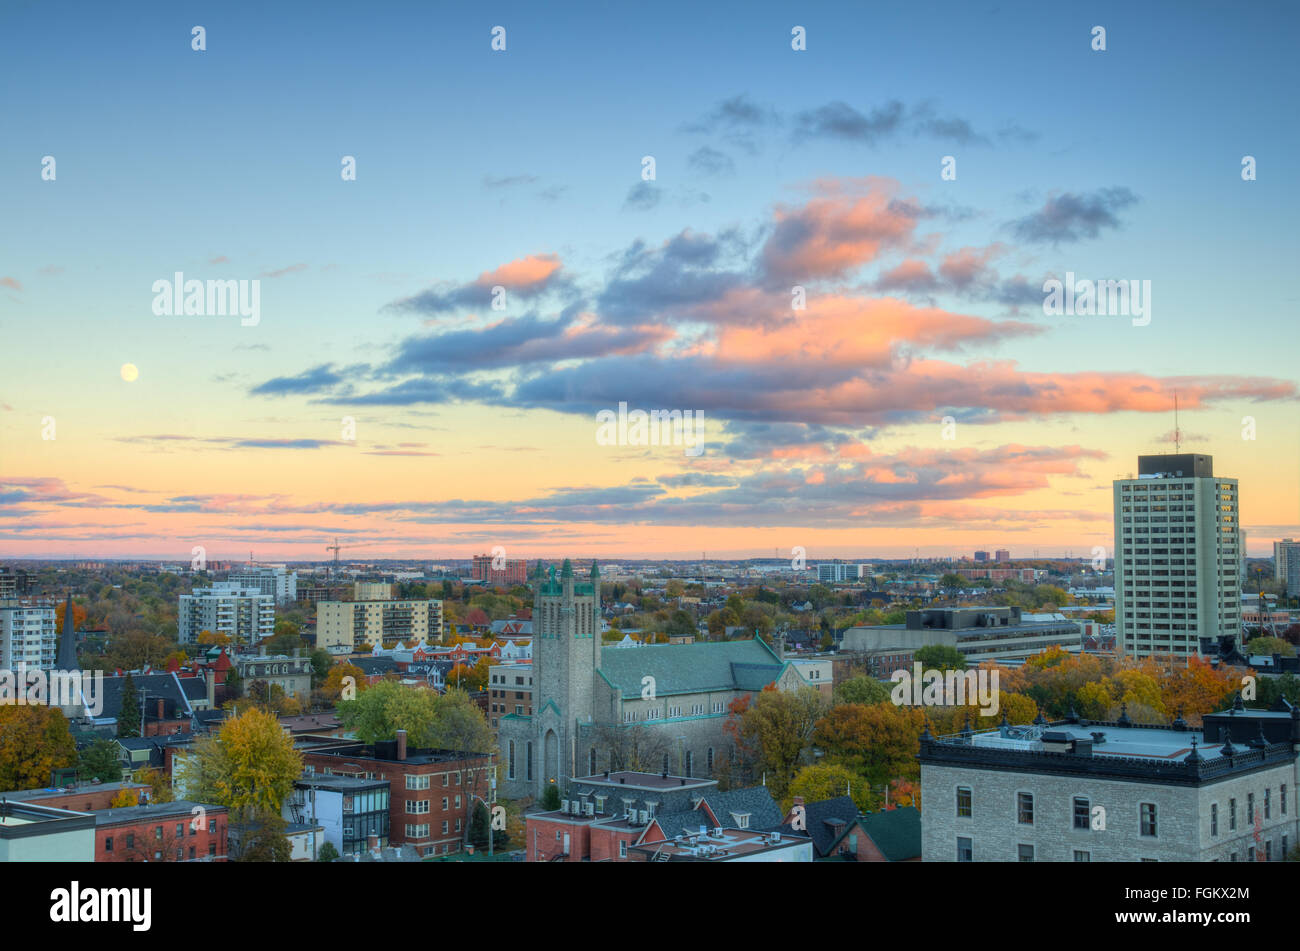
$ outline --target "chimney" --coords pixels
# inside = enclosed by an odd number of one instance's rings
[[[805,803],[804,797],[800,796],[794,796],[792,803],[792,808],[795,807],[803,806]]]
[[[397,760],[402,761],[406,760],[407,748],[407,732],[403,729],[396,730],[397,754]]]
[[[157,703],[157,719],[162,720],[165,715],[165,700],[162,698],[158,698]]]

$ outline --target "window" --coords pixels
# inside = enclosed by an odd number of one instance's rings
[[[706,767],[709,774],[712,775],[714,768],[714,749],[711,747],[707,749],[706,760]]]
[[[1236,830],[1237,826],[1237,810],[1236,805],[1238,801],[1234,798],[1230,798],[1229,803],[1229,831]]]
[[[1280,788],[1280,810],[1282,815],[1287,815],[1287,784],[1282,784]]]
[[[461,808],[462,802],[462,798],[459,794],[455,798],[455,806],[457,809]]]
[[[1263,804],[1264,814],[1264,819],[1268,820],[1271,816],[1271,789],[1266,787],[1264,794],[1264,800]]]
[[[1271,840],[1265,842],[1265,861],[1272,861],[1272,844]]]
[[[161,825],[156,827],[155,833],[155,837],[157,840],[161,840],[163,836],[163,828]]]
[[[405,810],[407,814],[425,814],[429,812],[430,804],[430,800],[407,800]]]
[[[972,813],[972,791],[970,787],[959,786],[956,791],[957,795],[956,814],[959,817],[971,817]]]
[[[1030,844],[1018,844],[1018,861],[1023,862],[1034,862],[1034,847]]]
[[[216,833],[216,819],[209,819],[208,829],[209,833]]]
[[[662,761],[662,770],[665,774],[669,772],[670,766],[670,759],[668,754],[664,754]]]
[[[441,810],[446,811],[449,807],[449,800],[446,796],[441,799]]]
[[[421,790],[430,788],[430,775],[426,774],[422,775],[416,775],[408,774],[405,778],[405,788],[409,790]]]
[[[134,848],[134,833],[127,833],[126,838],[125,846],[128,850]]]
[[[1254,793],[1248,793],[1247,798],[1246,817],[1246,821],[1248,825],[1254,822]]]
[[[1156,805],[1151,803],[1140,803],[1140,821],[1141,827],[1140,832],[1142,836],[1151,836],[1153,837],[1157,835],[1157,814]]]
[[[196,856],[196,850],[194,846],[190,846],[188,850],[188,856],[189,860],[193,861]]]
[[[1023,824],[1033,824],[1034,819],[1033,812],[1033,798],[1032,794],[1024,793],[1017,793],[1017,805],[1018,823]]]
[[[1076,796],[1073,800],[1073,827],[1076,829],[1082,829],[1086,830],[1090,828],[1090,801],[1086,798]]]
[[[526,780],[532,781],[534,777],[532,749],[533,743],[530,741],[526,743]]]
[[[595,775],[597,771],[597,751],[593,746],[589,753],[589,775]]]
[[[737,821],[738,828],[745,829],[749,828],[750,813],[736,813],[734,815]]]
[[[158,850],[154,852],[154,861],[162,861],[162,851]]]
[[[685,768],[684,772],[687,777],[693,777],[693,751],[687,751],[685,758]]]
[[[627,858],[627,842],[624,840],[620,840],[619,845],[619,858]]]
[[[1210,834],[1213,836],[1217,836],[1218,832],[1218,809],[1217,802],[1211,805],[1210,820]]]
[[[515,742],[511,739],[508,743],[508,778],[512,780],[516,778],[515,763]]]
[[[183,861],[184,857],[184,851],[183,847],[178,847],[176,850],[176,861],[179,862]]]
[[[968,837],[957,837],[957,862],[973,862],[973,850],[972,839]]]
[[[113,850],[113,838],[114,837],[110,836],[106,837],[104,845],[105,852],[111,853]]]
[[[441,831],[445,836],[449,831],[449,823],[447,820],[443,820],[441,824]]]
[[[1074,850],[1073,854],[1075,862],[1090,862],[1090,852],[1081,850]]]

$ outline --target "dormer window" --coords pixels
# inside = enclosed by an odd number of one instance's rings
[[[749,828],[750,813],[732,813],[733,817],[737,824],[737,828],[741,829],[745,829]]]

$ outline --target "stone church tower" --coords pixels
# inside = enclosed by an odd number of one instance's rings
[[[517,732],[526,736],[516,740],[516,763],[524,765],[531,754],[531,770],[516,768],[514,778],[530,795],[540,796],[548,785],[556,785],[563,791],[575,775],[585,775],[579,748],[579,725],[593,725],[595,710],[595,681],[600,664],[601,638],[600,576],[594,562],[587,581],[576,580],[571,562],[566,558],[557,577],[554,565],[546,572],[540,562],[530,579],[535,591],[533,614],[533,715],[530,724]]]

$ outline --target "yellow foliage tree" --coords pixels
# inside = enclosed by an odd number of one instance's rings
[[[57,708],[44,705],[9,705],[0,705],[0,788],[7,790],[22,790],[38,788],[50,783],[54,770],[75,766],[78,760],[76,748],[63,713]]]
[[[139,794],[134,790],[124,788],[118,791],[112,798],[110,802],[110,808],[127,808],[135,806],[139,804]]]
[[[233,810],[248,809],[278,813],[294,782],[302,773],[302,758],[274,715],[256,708],[250,708],[225,722],[217,736],[201,739],[196,745],[199,799],[227,806]]]

